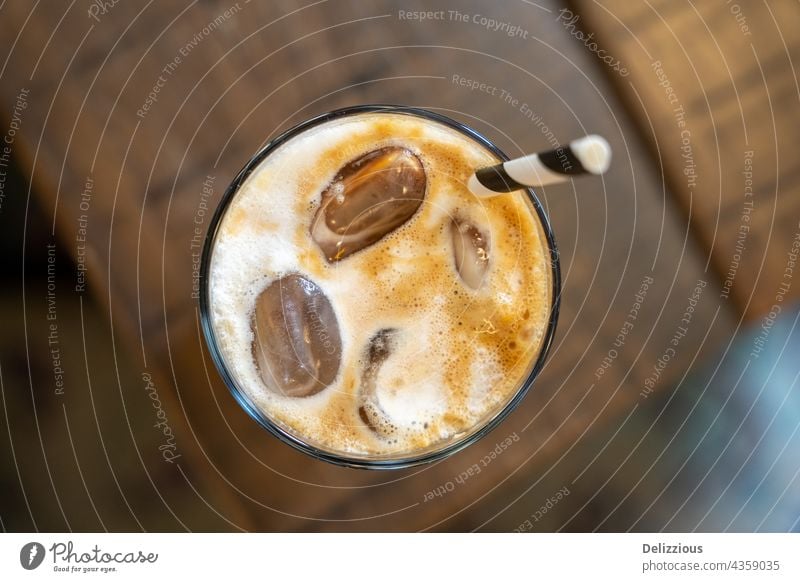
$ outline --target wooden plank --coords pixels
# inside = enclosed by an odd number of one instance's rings
[[[416,21],[401,17],[395,3],[384,1],[367,5],[327,2],[290,14],[292,3],[273,5],[240,2],[240,11],[203,33],[232,3],[196,3],[179,16],[181,8],[146,9],[128,30],[138,10],[121,2],[93,26],[79,10],[69,12],[32,80],[31,53],[51,31],[57,16],[37,9],[22,30],[29,9],[17,5],[2,18],[3,33],[21,29],[19,48],[12,52],[0,96],[6,109],[20,86],[30,86],[30,102],[17,143],[61,235],[75,253],[81,194],[91,176],[91,207],[88,213],[88,277],[113,316],[115,338],[131,347],[136,362],[154,374],[176,428],[187,471],[221,515],[238,527],[263,530],[306,529],[390,530],[466,528],[486,523],[485,509],[524,492],[578,441],[590,438],[592,427],[612,423],[650,395],[643,389],[676,332],[698,280],[706,284],[679,350],[654,381],[656,392],[668,387],[731,332],[731,313],[718,298],[719,285],[704,269],[705,257],[692,244],[622,106],[611,96],[593,58],[557,24],[557,2],[490,7],[476,1],[448,5],[443,20]],[[236,170],[265,140],[296,121],[339,106],[366,102],[398,102],[431,108],[475,125],[512,155],[551,147],[548,132],[562,141],[585,132],[603,132],[616,150],[615,164],[607,176],[542,190],[561,248],[565,292],[556,346],[544,373],[520,408],[485,441],[436,466],[387,474],[348,470],[313,461],[270,438],[239,409],[213,370],[199,333],[197,305],[192,301],[192,236],[196,218],[206,229],[209,217],[200,207],[203,182],[213,176],[213,205]],[[478,463],[508,436],[514,444],[484,467],[476,478],[430,503],[424,497]],[[634,325],[614,358],[609,356],[642,287],[652,277]],[[486,527],[511,529],[519,520],[514,508],[494,513]],[[515,35],[491,30],[472,19],[484,15],[520,27]],[[499,88],[494,94],[470,90],[453,81],[454,74]],[[201,38],[166,77],[163,70],[198,34]],[[151,109],[137,116],[160,75],[165,78]],[[402,10],[427,10],[421,0]],[[57,94],[53,78],[65,77]],[[107,48],[116,38],[123,39],[111,53]]]
[[[592,32],[607,52],[623,60],[630,71],[629,77],[611,76],[663,163],[670,188],[676,195],[704,247],[711,249],[710,264],[725,283],[723,295],[750,318],[762,317],[778,302],[777,297],[795,301],[800,295],[800,286],[794,285],[781,296],[790,245],[800,229],[800,161],[792,153],[800,117],[800,91],[794,67],[800,59],[800,45],[790,24],[800,19],[798,3],[697,3],[660,0],[643,3],[579,1],[573,3],[583,20],[577,23],[588,34]],[[686,114],[679,120],[679,108]]]

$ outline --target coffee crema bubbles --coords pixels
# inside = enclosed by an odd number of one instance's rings
[[[550,319],[552,279],[547,241],[533,206],[524,191],[478,200],[465,186],[473,170],[499,162],[491,152],[465,135],[438,122],[399,113],[368,112],[319,124],[276,147],[246,178],[222,217],[213,247],[209,279],[211,320],[219,349],[238,386],[269,419],[304,442],[329,452],[376,457],[414,454],[442,447],[485,425],[519,390],[537,359]]]

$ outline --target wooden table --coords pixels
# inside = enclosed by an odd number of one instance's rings
[[[166,464],[155,445],[141,449],[141,466],[155,468],[153,490],[173,493],[164,505],[189,529],[322,530],[514,529],[557,488],[576,446],[591,446],[594,430],[634,418],[641,404],[672,386],[731,339],[744,313],[758,318],[772,305],[786,246],[797,226],[798,199],[776,193],[797,183],[792,161],[773,168],[796,115],[794,85],[780,75],[782,36],[759,34],[758,55],[774,55],[753,70],[754,52],[734,33],[722,8],[700,21],[688,4],[664,2],[648,10],[581,2],[570,7],[630,72],[622,79],[578,39],[559,2],[445,2],[426,20],[413,13],[430,9],[424,1],[359,3],[327,1],[306,4],[240,2],[119,3],[102,11],[71,4],[5,3],[0,24],[6,47],[0,54],[0,101],[9,120],[21,93],[26,105],[12,148],[31,176],[60,246],[76,258],[75,288],[60,292],[101,299],[113,325],[103,333],[116,352],[128,352],[135,371],[119,375],[119,401],[141,408],[152,382],[175,437],[177,460]],[[214,370],[200,333],[198,304],[192,297],[195,226],[207,228],[211,209],[234,174],[262,144],[296,122],[339,106],[390,101],[432,109],[474,125],[511,155],[549,148],[548,131],[562,141],[589,131],[604,134],[616,155],[608,175],[541,190],[561,247],[564,292],[555,348],[539,381],[517,411],[483,441],[437,465],[386,474],[345,469],[312,460],[269,437],[236,405]],[[742,213],[745,146],[737,140],[746,128],[753,154],[755,211],[745,253],[728,292],[724,278]],[[658,59],[685,109],[690,129],[696,187],[689,188],[680,155],[681,136],[651,61]],[[449,485],[510,435],[516,442],[468,481],[431,502],[425,494]],[[694,295],[697,301],[688,327],[667,366],[661,364]],[[612,350],[638,295],[642,307],[622,349]],[[685,43],[686,54],[675,50],[681,34],[721,44],[714,54]],[[49,396],[49,385],[41,398],[62,402],[67,418],[82,418],[75,395]],[[751,25],[781,31],[767,11],[748,7]],[[76,345],[70,368],[99,366]],[[469,78],[499,89],[494,93],[461,87],[457,78]],[[752,120],[743,125],[730,101],[732,93]],[[722,34],[705,39],[693,29],[704,22]],[[771,115],[762,114],[764,91],[774,98]],[[185,495],[195,501],[181,505],[168,500]],[[203,184],[212,184],[213,194],[206,204]],[[695,68],[690,75],[679,59],[689,59]]]
[[[723,283],[723,296],[750,319],[762,318],[777,302],[800,298],[800,287],[796,284],[783,292],[780,285],[792,282],[784,276],[790,248],[800,229],[800,161],[791,153],[800,123],[800,91],[794,66],[800,58],[800,42],[788,25],[800,20],[800,6],[794,2],[765,3],[707,2],[689,3],[660,0],[641,3],[582,0],[574,5],[584,21],[576,23],[594,34],[610,54],[620,56],[631,75],[611,77],[664,170],[668,185],[700,246],[709,250],[709,266]]]

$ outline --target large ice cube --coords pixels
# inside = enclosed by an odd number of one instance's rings
[[[456,269],[464,283],[473,289],[478,289],[484,281],[489,265],[489,237],[486,233],[468,221],[454,219],[451,224],[452,242]]]
[[[269,389],[284,396],[299,397],[313,395],[330,385],[337,376],[341,358],[341,341],[337,318],[329,300],[314,282],[298,274],[289,274],[275,281],[265,288],[257,298],[252,323],[253,336],[253,354],[262,380]]]
[[[311,236],[321,249],[329,262],[337,261],[376,242],[408,221],[415,213],[424,199],[427,181],[424,167],[417,156],[405,148],[392,146],[372,151],[344,165],[335,178],[322,194],[322,201],[311,226]]]

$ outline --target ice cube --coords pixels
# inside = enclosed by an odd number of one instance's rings
[[[397,330],[392,328],[387,328],[378,331],[370,340],[364,354],[361,387],[361,403],[359,409],[359,416],[370,429],[380,434],[387,435],[393,432],[394,428],[385,413],[382,409],[376,395],[376,379],[381,366],[390,355]]]
[[[456,269],[464,283],[473,289],[478,289],[484,281],[489,265],[489,237],[486,233],[468,221],[454,219],[451,224],[452,243]]]
[[[302,397],[316,394],[331,384],[337,376],[341,358],[341,340],[337,318],[328,298],[314,282],[298,274],[289,274],[268,285],[257,298],[252,324],[254,338],[252,350],[262,380],[266,387],[279,394],[292,397]]]
[[[390,146],[372,151],[348,163],[340,169],[335,178],[322,194],[322,201],[311,225],[311,235],[329,262],[335,262],[376,242],[408,221],[415,213],[424,199],[427,182],[425,171],[420,159],[413,153],[402,147]]]

